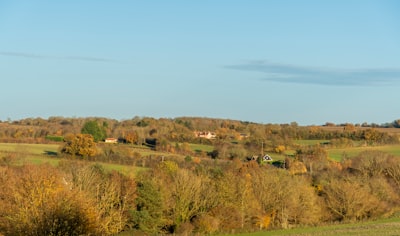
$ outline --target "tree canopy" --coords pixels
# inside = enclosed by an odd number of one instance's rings
[[[93,121],[87,121],[84,125],[81,131],[82,134],[89,134],[93,136],[95,142],[97,142],[105,139],[106,138],[106,134],[105,125],[103,122],[103,126],[100,126],[97,121]]]
[[[65,138],[66,143],[65,144],[61,151],[61,152],[75,156],[88,157],[96,155],[97,151],[96,144],[93,140],[92,136],[88,134],[79,134],[77,135],[72,135]]]

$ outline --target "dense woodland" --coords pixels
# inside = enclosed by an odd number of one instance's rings
[[[364,220],[393,216],[400,213],[400,157],[377,151],[365,151],[352,158],[343,157],[340,162],[329,160],[326,147],[374,146],[400,143],[399,128],[400,120],[381,125],[371,124],[326,124],[322,126],[300,126],[294,122],[290,124],[266,124],[220,119],[182,117],[173,119],[159,119],[138,117],[121,121],[103,118],[75,118],[51,117],[47,119],[37,118],[0,122],[0,142],[47,143],[59,144],[60,148],[54,158],[60,159],[58,166],[45,165],[17,164],[12,153],[0,153],[0,234],[11,235],[110,235],[125,231],[137,234],[188,234],[233,233]],[[103,162],[137,166],[142,170],[129,176],[116,172],[108,172],[99,164]],[[281,159],[265,163],[260,158],[252,160],[248,157],[261,156],[266,153],[272,153]],[[215,139],[196,138],[195,131],[209,131],[217,134]],[[322,140],[315,145],[299,145],[297,140]],[[118,139],[119,144],[107,144],[102,141],[110,137]],[[193,145],[211,147],[207,150],[192,148]]]

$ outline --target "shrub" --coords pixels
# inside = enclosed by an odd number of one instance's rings
[[[33,166],[11,167],[0,169],[0,215],[0,234],[11,235],[109,235],[118,233],[126,227],[128,220],[127,212],[134,199],[132,192],[136,190],[130,181],[118,174],[105,175],[97,168],[75,165],[70,171],[76,171],[71,175],[48,165],[40,166]],[[68,170],[64,162],[63,169]]]
[[[202,234],[211,234],[217,232],[219,228],[220,220],[215,217],[205,214],[206,215],[201,215],[195,218],[193,221],[194,226],[196,231]]]
[[[379,204],[379,199],[372,194],[372,190],[365,180],[355,177],[350,176],[337,179],[331,179],[329,183],[324,188],[324,197],[328,208],[331,212],[334,220],[345,221],[351,221],[362,220],[367,218],[377,211]]]
[[[50,166],[25,166],[21,168],[10,168],[4,171],[0,180],[0,187],[2,190],[0,198],[0,208],[3,209],[0,215],[0,232],[4,232],[7,235],[70,235],[93,234],[100,233],[97,231],[95,214],[92,207],[81,194],[70,189],[63,181],[62,174]]]

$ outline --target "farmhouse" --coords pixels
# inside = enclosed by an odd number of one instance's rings
[[[105,141],[105,143],[118,143],[118,139],[114,138],[106,138]]]
[[[216,134],[214,132],[206,131],[196,131],[195,134],[196,137],[204,138],[209,139],[214,139],[216,138]]]
[[[273,161],[272,157],[267,154],[261,157],[262,159],[260,160],[265,161]],[[250,157],[247,157],[248,162],[249,161],[253,160],[257,161],[259,158],[259,156],[255,155],[254,155]]]
[[[267,153],[263,158],[262,160],[265,161],[272,161],[273,160]]]

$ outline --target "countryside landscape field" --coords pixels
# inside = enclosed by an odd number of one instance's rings
[[[400,114],[396,104],[400,98],[400,0],[317,1],[313,0],[293,1],[222,0],[214,1],[24,1],[1,0],[0,5],[0,109],[0,236],[91,236],[95,235],[232,236],[290,235],[295,236],[343,235],[400,235]]]
[[[6,235],[31,231],[40,234],[52,234],[56,232],[64,234],[89,233],[132,235],[143,234],[180,234],[297,235],[379,235],[396,234],[398,230],[400,207],[400,138],[396,121],[377,127],[365,127],[349,124],[330,126],[300,126],[296,124],[260,124],[233,120],[187,117],[172,119],[136,118],[120,121],[104,118],[74,118],[52,117],[48,119],[32,118],[0,124],[0,152],[1,176],[0,183],[6,190],[0,203],[4,208],[0,231]],[[33,205],[29,202],[18,200],[22,193],[38,203]],[[58,202],[59,195],[70,196],[67,203]],[[16,191],[13,184],[25,187]],[[207,133],[213,133],[212,137],[201,136]],[[63,208],[64,204],[70,205],[70,210]],[[109,222],[101,227],[93,226]],[[56,223],[65,218],[64,223]]]

